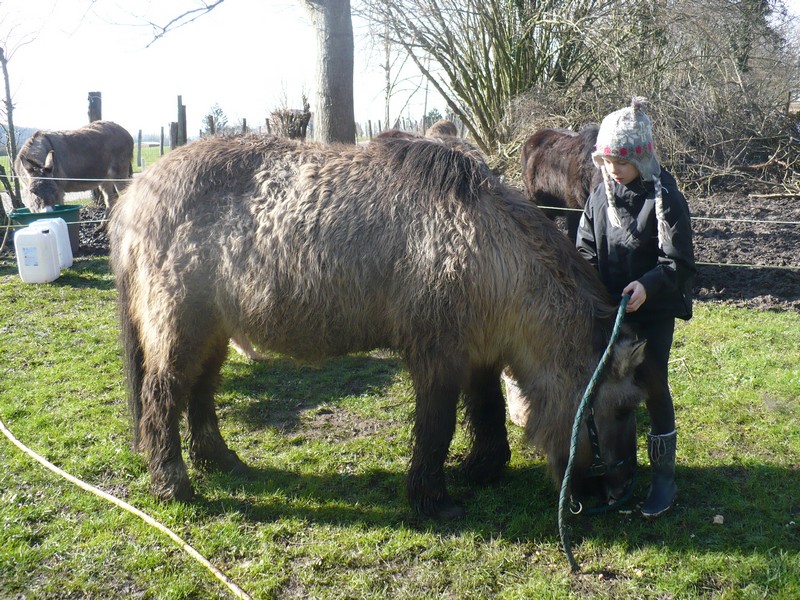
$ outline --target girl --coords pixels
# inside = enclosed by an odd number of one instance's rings
[[[695,270],[691,225],[688,206],[673,177],[660,166],[654,151],[651,121],[643,111],[644,98],[634,98],[631,106],[611,113],[603,119],[592,158],[602,172],[603,180],[593,191],[587,201],[577,233],[576,245],[579,252],[597,268],[605,285],[614,296],[630,295],[626,318],[647,341],[646,363],[654,375],[653,383],[649,384],[647,405],[651,429],[646,440],[653,481],[641,511],[646,518],[657,517],[671,508],[678,493],[674,478],[677,437],[673,404],[668,382],[668,363],[676,318],[688,320],[692,314],[691,293]]]

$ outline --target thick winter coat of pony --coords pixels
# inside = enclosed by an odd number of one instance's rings
[[[550,455],[555,478],[563,477],[575,407],[608,338],[615,310],[595,272],[537,207],[493,176],[484,162],[445,140],[389,139],[359,147],[311,144],[271,137],[206,138],[173,151],[134,182],[114,208],[110,225],[111,259],[118,289],[135,444],[147,456],[154,495],[168,499],[190,499],[193,493],[181,452],[179,422],[185,412],[189,427],[189,454],[197,466],[243,472],[247,469],[220,435],[213,398],[231,334],[242,332],[257,346],[308,361],[375,348],[393,348],[403,356],[415,388],[414,446],[408,477],[409,500],[416,511],[442,518],[461,516],[463,509],[450,498],[445,485],[444,464],[456,425],[458,401],[462,397],[473,446],[462,466],[470,479],[483,483],[499,476],[510,457],[500,373],[509,364],[530,403],[529,437]],[[632,373],[640,359],[638,347],[626,338],[618,346],[614,366],[600,389],[595,411],[607,460],[615,462],[635,451],[635,421],[618,418],[642,400]],[[587,447],[579,452],[584,468],[591,459]]]
[[[595,147],[599,126],[593,125],[576,132],[564,129],[543,129],[536,132],[527,139],[521,151],[521,166],[524,185],[531,201],[540,206],[566,210],[545,210],[552,219],[558,216],[566,216],[568,236],[574,243],[581,212],[592,189],[603,179],[592,160],[591,155]]]

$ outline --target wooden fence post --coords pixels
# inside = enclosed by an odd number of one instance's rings
[[[137,165],[141,168],[143,167],[141,150],[142,146],[142,131],[141,128],[138,132],[137,145]]]
[[[182,96],[177,96],[178,110],[178,120],[177,127],[178,125],[177,145],[182,145],[186,144],[187,140],[186,108],[182,101]]]
[[[88,92],[88,114],[89,122],[93,122],[102,119],[102,96],[101,92]]]
[[[178,147],[178,122],[170,122],[170,149],[173,150]]]
[[[164,129],[163,125],[160,129],[160,139],[159,156],[163,156],[164,154],[164,142],[165,138],[164,133]]]

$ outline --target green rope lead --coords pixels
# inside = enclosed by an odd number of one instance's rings
[[[579,571],[579,567],[571,551],[565,521],[568,499],[567,491],[569,487],[575,455],[577,450],[583,415],[593,396],[596,385],[609,360],[613,346],[618,338],[630,295],[626,294],[622,297],[617,314],[613,330],[606,348],[597,367],[588,384],[578,408],[573,423],[570,450],[568,462],[560,490],[558,516],[559,532],[563,548],[573,572]]]

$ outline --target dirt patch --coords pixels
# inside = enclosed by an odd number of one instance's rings
[[[81,219],[82,223],[79,233],[80,245],[79,256],[100,256],[108,254],[109,248],[105,218],[105,209],[94,208],[90,207],[85,207],[81,209]]]
[[[800,310],[800,199],[750,197],[746,194],[736,193],[688,199],[693,220],[696,259],[699,264],[694,297],[699,302],[723,303],[743,307],[778,310]],[[88,222],[81,225],[79,257],[108,254],[108,241],[104,225],[96,222]],[[83,221],[101,221],[104,217],[104,210],[95,208],[83,208],[80,215]]]
[[[331,442],[339,442],[368,437],[373,439],[386,428],[386,423],[376,419],[370,419],[342,409],[336,408],[321,407],[306,411],[302,418],[305,425],[305,432],[309,438]]]
[[[800,198],[769,198],[722,194],[702,198],[689,198],[688,202],[694,219],[693,223],[696,259],[699,264],[694,293],[697,301],[716,302],[751,308],[800,311]]]

